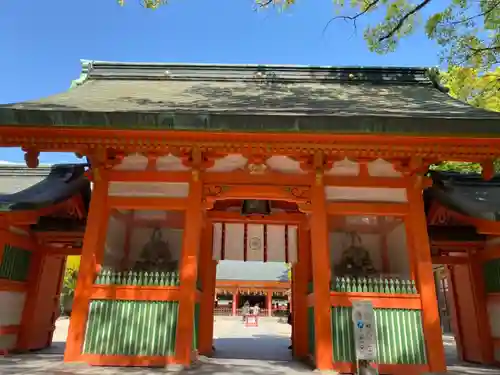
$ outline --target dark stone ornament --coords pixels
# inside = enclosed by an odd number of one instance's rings
[[[167,242],[162,239],[162,233],[160,228],[154,228],[149,241],[144,245],[143,249],[134,269],[134,270],[151,272],[152,271],[165,271],[169,272],[178,270],[178,261],[172,260],[172,256]]]
[[[358,233],[354,232],[346,233],[349,238],[351,243],[342,253],[341,261],[335,268],[335,276],[343,276],[362,277],[373,276],[377,274],[377,272],[373,265],[369,252],[362,245],[361,238]]]

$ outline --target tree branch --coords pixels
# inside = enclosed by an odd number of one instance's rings
[[[382,0],[373,0],[366,6],[365,10],[362,11],[353,16],[338,16],[334,17],[328,21],[328,22],[325,26],[323,32],[324,33],[332,22],[338,19],[341,19],[347,21],[352,21],[355,30],[356,32],[357,28],[356,20],[360,17],[367,13],[377,5]]]
[[[402,28],[404,24],[408,19],[410,17],[415,14],[430,3],[433,0],[424,0],[414,8],[403,16],[398,22],[392,30],[391,30],[386,34],[382,36],[377,40],[381,42],[390,38],[398,31]]]

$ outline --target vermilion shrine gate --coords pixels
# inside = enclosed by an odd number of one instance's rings
[[[466,207],[456,206],[456,180],[445,174],[425,178],[429,165],[445,160],[482,162],[484,179],[493,177],[492,161],[500,155],[499,115],[465,105],[448,96],[432,70],[404,68],[317,68],[307,67],[139,64],[84,62],[82,75],[68,92],[35,101],[0,106],[0,146],[24,148],[28,167],[37,168],[39,152],[64,151],[86,156],[91,164],[86,173],[94,185],[87,216],[89,186],[78,167],[58,167],[52,173],[56,181],[50,188],[36,185],[20,195],[10,194],[2,215],[1,282],[4,327],[0,327],[2,345],[20,349],[37,349],[49,342],[64,255],[81,253],[82,257],[64,361],[84,361],[94,365],[155,366],[171,363],[189,365],[197,353],[211,353],[216,262],[231,237],[241,242],[245,260],[268,260],[270,247],[278,254],[271,260],[286,262],[284,248],[293,249],[292,289],[294,357],[311,360],[318,369],[353,373],[355,364],[350,307],[354,300],[371,299],[376,311],[380,370],[386,374],[415,374],[446,369],[432,263],[449,265],[455,291],[459,342],[464,358],[489,364],[500,360],[498,341],[500,326],[491,318],[500,308],[498,226],[495,202],[476,210],[470,193],[462,196]],[[266,201],[270,211],[244,216],[240,208],[249,202]],[[473,242],[461,238],[464,227],[475,236]],[[441,220],[445,212],[454,222]],[[86,226],[81,249],[81,227]],[[67,188],[79,180],[79,189]],[[458,224],[460,231],[445,228]]]

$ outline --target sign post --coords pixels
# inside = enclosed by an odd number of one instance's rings
[[[352,318],[354,327],[355,349],[358,375],[364,375],[373,374],[378,375],[378,366],[376,361],[377,357],[377,336],[374,312],[371,301],[365,300],[352,302],[353,309],[352,312]]]

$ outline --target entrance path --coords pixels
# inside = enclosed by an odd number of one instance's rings
[[[216,358],[202,359],[200,367],[179,372],[183,374],[204,375],[256,375],[260,374],[277,375],[312,374],[311,370],[303,365],[292,361],[288,350],[290,331],[288,324],[276,323],[276,319],[261,318],[259,327],[243,327],[240,319],[233,318],[217,317],[214,331],[216,351]],[[128,374],[141,375],[173,373],[178,372],[164,369],[93,367],[82,364],[64,364],[62,361],[69,320],[57,321],[53,347],[38,353],[0,357],[0,375],[97,375]],[[460,363],[456,359],[456,348],[453,338],[445,335],[444,340],[449,366],[449,375],[500,375],[500,369]]]

